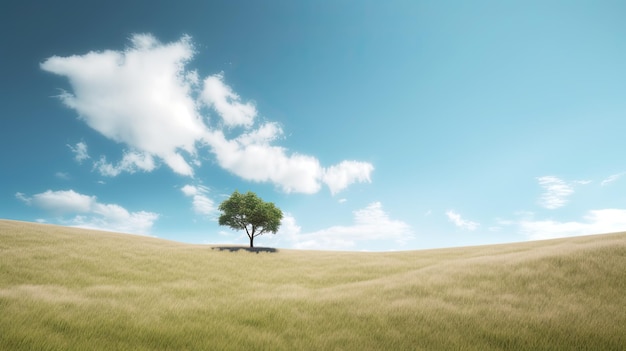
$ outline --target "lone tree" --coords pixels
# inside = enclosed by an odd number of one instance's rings
[[[233,229],[238,230],[244,229],[250,240],[250,248],[254,248],[253,243],[254,238],[268,232],[276,233],[280,226],[283,215],[281,210],[276,207],[272,202],[265,202],[252,192],[247,192],[245,195],[235,191],[229,198],[220,204],[219,209],[222,213],[219,218],[219,225],[226,225]]]

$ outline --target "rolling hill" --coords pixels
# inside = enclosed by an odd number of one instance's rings
[[[153,238],[23,222],[0,220],[0,350],[226,350],[231,349],[298,350],[624,350],[626,343],[626,233],[606,234],[563,239],[476,247],[381,253],[269,250],[249,251],[242,248],[183,244]]]

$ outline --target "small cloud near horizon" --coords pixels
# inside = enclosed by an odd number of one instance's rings
[[[527,236],[529,240],[538,240],[558,238],[585,235],[600,234],[624,231],[626,230],[626,210],[622,209],[601,209],[599,210],[591,210],[586,213],[580,221],[558,221],[550,219],[544,220],[535,220],[528,218],[519,221],[520,231]]]
[[[28,205],[39,208],[55,216],[74,216],[69,219],[61,219],[60,224],[90,229],[98,229],[133,234],[141,234],[148,235],[155,222],[160,216],[156,213],[145,211],[130,212],[118,204],[106,204],[98,202],[96,197],[82,194],[70,189],[58,191],[49,190],[29,196],[19,192],[15,194],[16,198]]]
[[[291,214],[285,213],[280,229],[275,238],[261,237],[259,241],[276,244],[285,243],[291,247],[297,249],[344,250],[348,250],[360,244],[369,243],[379,241],[392,242],[398,245],[403,246],[414,237],[413,230],[410,225],[402,221],[391,219],[389,214],[385,212],[380,202],[373,202],[364,208],[353,211],[353,224],[344,226],[333,226],[312,232],[304,233]]]

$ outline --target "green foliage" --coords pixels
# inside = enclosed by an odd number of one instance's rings
[[[223,214],[219,217],[219,224],[228,226],[233,229],[238,230],[245,230],[250,240],[250,247],[253,247],[253,242],[254,238],[265,233],[270,232],[275,234],[279,229],[283,215],[281,210],[276,207],[272,202],[265,202],[252,192],[247,192],[245,195],[235,191],[229,198],[220,204],[219,209]]]
[[[279,250],[275,252],[221,251],[205,245],[188,245],[153,238],[0,220],[0,350],[449,350],[624,350],[626,317],[626,233],[479,247],[380,253]]]

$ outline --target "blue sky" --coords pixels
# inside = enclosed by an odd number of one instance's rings
[[[252,191],[281,208],[285,215],[279,234],[258,237],[254,244],[284,248],[351,250],[405,250],[512,242],[626,230],[626,138],[626,3],[619,1],[266,1],[146,1],[93,3],[20,1],[0,3],[0,142],[0,218],[113,230],[193,243],[248,243],[245,234],[217,226],[217,206],[235,190]]]

